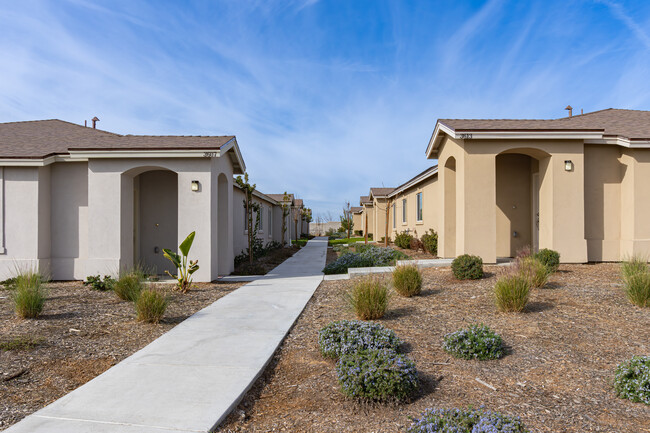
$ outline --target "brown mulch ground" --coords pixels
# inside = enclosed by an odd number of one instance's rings
[[[288,431],[295,432],[404,432],[410,424],[409,416],[416,416],[429,407],[449,408],[485,405],[489,409],[520,416],[532,432],[601,432],[634,433],[650,432],[650,406],[617,398],[612,389],[613,371],[620,362],[634,355],[648,355],[650,351],[650,309],[641,309],[628,303],[619,282],[617,264],[562,265],[547,288],[533,291],[527,311],[521,314],[501,314],[496,311],[490,296],[498,267],[485,267],[492,274],[482,280],[461,282],[454,279],[449,269],[426,269],[422,296],[407,299],[394,294],[387,315],[379,322],[392,329],[407,342],[407,351],[416,363],[421,380],[421,390],[411,403],[399,405],[363,405],[344,398],[339,391],[333,362],[324,359],[318,352],[317,331],[332,320],[353,319],[353,314],[346,308],[341,295],[354,280],[323,282],[265,372],[239,406],[220,428],[221,432],[243,431],[250,432]],[[476,322],[483,322],[501,334],[508,348],[507,356],[497,361],[468,361],[452,358],[440,348],[444,335]],[[477,382],[477,378],[495,387],[495,391]]]
[[[196,284],[186,295],[175,292],[170,293],[170,303],[162,322],[158,324],[137,323],[132,303],[118,299],[113,292],[99,292],[84,286],[79,282],[47,283],[48,296],[42,316],[38,319],[21,320],[15,317],[9,291],[0,289],[0,343],[12,341],[17,338],[26,337],[39,343],[33,349],[0,351],[0,431],[31,413],[50,403],[95,377],[157,338],[194,313],[241,286],[243,284]],[[169,284],[159,284],[160,290],[168,290],[173,286]],[[6,379],[24,370],[22,374],[10,380]]]
[[[255,260],[252,265],[247,262],[238,265],[233,272],[232,275],[264,275],[282,263],[287,259],[300,250],[300,247],[296,245],[291,245],[293,246],[280,248],[272,251],[262,257]]]

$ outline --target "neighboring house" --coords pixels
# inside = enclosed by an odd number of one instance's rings
[[[519,249],[529,246],[534,250],[550,248],[560,252],[562,262],[617,261],[634,254],[650,257],[650,111],[609,109],[580,115],[548,120],[439,119],[426,149],[426,158],[438,160],[438,165],[430,168],[385,195],[390,208],[389,215],[392,234],[409,229],[419,237],[431,228],[439,232],[438,254],[443,257],[453,257],[467,253],[481,256],[486,263],[495,263],[499,257],[513,257]],[[364,204],[364,215],[377,217],[369,226],[379,228],[383,195],[371,191],[373,204]],[[421,220],[418,214],[418,200],[421,200]],[[380,240],[381,230],[374,238]]]
[[[374,219],[374,212],[373,203],[368,196],[360,196],[360,205],[363,209],[362,216],[362,229],[364,233],[364,236],[369,236],[373,235]]]
[[[439,231],[439,210],[438,173],[437,166],[432,166],[396,188],[387,195],[389,202],[389,232],[392,240],[396,235],[402,232],[407,232],[419,238],[431,229]]]
[[[285,238],[286,242],[299,239],[302,233],[309,234],[309,224],[303,221],[303,212],[304,207],[303,200],[295,198],[293,194],[280,194],[268,194],[269,197],[277,201],[281,205],[283,204],[287,206],[288,214],[286,217],[286,229]]]
[[[15,274],[16,270],[31,268],[47,274],[54,280],[85,279],[87,275],[111,274],[139,263],[151,272],[173,271],[170,262],[163,257],[162,248],[176,249],[190,232],[197,231],[190,257],[199,260],[200,269],[194,274],[195,281],[209,281],[231,273],[243,233],[234,226],[243,224],[243,193],[234,187],[233,176],[244,173],[245,167],[235,136],[141,136],[116,134],[59,120],[21,122],[0,123],[0,278],[5,279]],[[262,235],[274,237],[281,221],[276,202],[261,194],[255,194],[267,209],[273,209],[273,230]]]
[[[253,202],[260,205],[259,220],[259,226],[257,234],[257,238],[261,240],[264,247],[271,242],[277,242],[282,243],[282,208],[280,203],[267,195],[255,190],[253,193]],[[234,187],[234,249],[235,257],[248,249],[248,231],[246,214],[244,205],[245,199],[245,193],[235,182]],[[253,217],[253,225],[257,222],[258,215],[254,212]]]
[[[114,273],[137,262],[161,271],[170,267],[162,255],[162,248],[175,248],[191,231],[197,231],[191,256],[199,259],[200,269],[195,275],[196,281],[211,281],[221,274],[228,274],[233,270],[232,199],[233,175],[243,173],[245,168],[235,137],[145,136],[119,135],[58,120],[0,123],[0,170],[2,218],[0,271],[1,279],[12,275],[17,268],[32,267],[48,273],[55,280],[84,279],[87,275]]]
[[[363,207],[360,206],[356,207],[352,206],[350,209],[352,213],[353,219],[353,232],[359,232],[363,233]]]
[[[369,199],[372,203],[372,209],[374,214],[370,227],[373,234],[373,239],[379,241],[386,236],[387,228],[387,218],[389,218],[389,211],[390,205],[388,202],[388,194],[394,190],[394,188],[387,188],[383,187],[379,188],[370,188]],[[389,228],[389,237],[390,235],[390,226]]]

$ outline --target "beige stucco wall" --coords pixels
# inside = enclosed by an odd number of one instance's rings
[[[354,213],[353,216],[353,232],[355,231],[359,231],[359,230],[363,231],[363,214],[361,213]]]
[[[375,221],[375,210],[372,204],[365,204],[363,212],[363,224],[362,226],[364,231],[364,235],[369,234],[373,234],[373,238],[374,239],[378,239],[373,233],[374,229]]]
[[[441,195],[439,189],[438,175],[437,174],[390,198],[389,231],[393,240],[396,234],[406,231],[419,238],[431,229],[439,232],[439,213],[442,209],[441,202]],[[417,199],[416,197],[418,193],[422,193],[422,221],[417,221]],[[406,199],[407,209],[407,220],[405,224],[403,221],[403,216],[402,212],[404,199]]]
[[[387,211],[388,201],[386,198],[373,198],[373,209],[374,213],[373,220],[374,225],[369,225],[372,227],[373,239],[379,242],[384,235],[385,237],[386,231]],[[390,237],[390,230],[389,235]]]
[[[281,223],[282,211],[280,206],[255,195],[253,195],[253,201],[261,206],[261,224],[262,228],[258,231],[257,238],[261,240],[265,245],[272,241],[281,241]],[[233,189],[234,209],[234,221],[233,230],[235,242],[234,243],[234,252],[235,256],[247,250],[248,246],[248,238],[247,229],[245,223],[245,212],[243,202],[245,198],[244,192],[239,188],[235,186]],[[272,215],[271,217],[272,221],[269,221],[269,210]],[[253,223],[255,223],[256,216],[255,215]]]

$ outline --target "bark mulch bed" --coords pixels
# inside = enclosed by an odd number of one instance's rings
[[[421,296],[406,299],[394,293],[387,315],[379,322],[393,329],[407,344],[406,350],[416,363],[421,380],[421,389],[410,403],[398,405],[360,404],[345,398],[339,391],[333,363],[320,356],[317,344],[317,330],[334,320],[355,318],[340,296],[355,280],[323,282],[266,370],[239,406],[220,427],[221,432],[245,431],[250,432],[284,431],[301,432],[404,432],[411,423],[409,416],[416,417],[426,408],[477,407],[483,405],[490,409],[521,417],[530,430],[536,432],[602,432],[635,433],[650,432],[650,406],[616,398],[611,385],[615,366],[632,355],[650,355],[650,309],[641,309],[628,303],[619,281],[617,264],[562,265],[545,289],[534,290],[527,311],[520,314],[499,314],[493,304],[491,291],[500,267],[486,266],[487,277],[477,281],[456,281],[449,269],[433,268],[424,270],[424,288]],[[476,322],[485,323],[501,334],[508,348],[506,357],[495,361],[468,361],[452,358],[441,347],[444,335]],[[492,386],[496,391],[478,382],[476,378]]]
[[[292,245],[291,247],[284,247],[271,251],[262,257],[254,260],[252,265],[247,262],[242,263],[237,266],[232,274],[233,275],[264,275],[282,263],[287,259],[300,250],[300,247],[296,245]]]
[[[241,286],[243,284],[195,284],[187,294],[171,292],[169,305],[161,323],[151,324],[136,322],[133,304],[119,299],[114,293],[95,291],[79,282],[47,283],[48,296],[42,316],[38,319],[21,320],[15,316],[9,290],[0,289],[0,343],[24,340],[32,343],[35,347],[15,350],[0,350],[0,430],[4,429],[90,380],[154,340],[194,313]],[[172,284],[157,284],[161,290],[171,290]]]

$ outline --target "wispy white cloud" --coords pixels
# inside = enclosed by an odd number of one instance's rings
[[[598,3],[606,5],[610,10],[613,16],[615,17],[623,23],[647,49],[650,49],[650,36],[646,30],[640,25],[628,14],[626,12],[623,6],[619,3],[609,0],[594,0]]]

